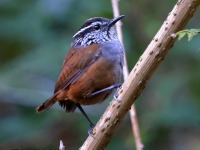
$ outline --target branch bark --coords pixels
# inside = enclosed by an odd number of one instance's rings
[[[120,124],[133,103],[140,94],[142,90],[153,73],[164,58],[168,51],[173,45],[176,39],[175,33],[183,28],[189,20],[193,15],[200,3],[200,0],[178,0],[178,1],[171,12],[166,19],[160,29],[155,36],[132,70],[130,74],[121,87],[118,91],[117,96],[117,100],[113,99],[101,118],[100,119],[93,130],[93,134],[88,136],[88,137],[80,149],[83,150],[95,150],[104,149],[110,140],[114,131]]]

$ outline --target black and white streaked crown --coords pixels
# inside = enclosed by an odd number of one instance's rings
[[[80,46],[85,46],[83,47],[90,45],[94,43],[99,43],[108,41],[115,40],[117,39],[116,32],[114,28],[114,24],[122,18],[125,16],[121,16],[111,19],[104,18],[100,17],[97,17],[91,18],[85,21],[78,31],[73,37],[72,47],[73,46],[75,47]]]

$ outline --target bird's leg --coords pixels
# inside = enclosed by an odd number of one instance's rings
[[[117,83],[117,84],[112,85],[100,90],[94,92],[85,96],[85,98],[89,98],[105,91],[110,90],[117,88],[119,88],[121,85],[121,83]],[[92,134],[92,130],[94,127],[95,126],[89,118],[83,109],[80,104],[76,104],[79,109],[83,115],[84,115],[87,120],[89,124],[90,128],[88,131],[88,134],[92,135],[90,134]]]
[[[80,104],[76,104],[79,109],[84,116],[87,120],[89,124],[90,128],[88,130],[88,134],[91,135],[92,133],[93,127],[94,129],[95,124],[92,123],[92,122],[87,115],[83,109]]]
[[[110,90],[117,88],[121,86],[121,83],[117,83],[117,84],[112,85],[103,89],[96,91],[88,95],[87,94],[87,98],[94,96],[105,91]]]

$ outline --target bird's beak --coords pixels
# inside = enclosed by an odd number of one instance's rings
[[[124,16],[125,15],[121,15],[121,16],[116,17],[112,19],[111,20],[109,24],[108,25],[108,29],[114,25],[115,25],[115,23],[122,19]]]

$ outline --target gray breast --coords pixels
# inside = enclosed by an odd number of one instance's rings
[[[123,61],[124,57],[124,49],[122,45],[119,40],[116,39],[116,40],[109,41],[101,43],[100,44],[101,49],[103,56],[112,61],[120,63],[123,65],[124,59]]]

